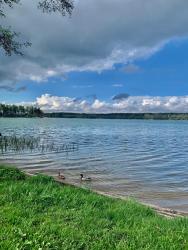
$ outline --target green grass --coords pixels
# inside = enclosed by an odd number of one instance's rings
[[[132,249],[138,250],[143,249],[153,250],[157,249],[166,250],[175,250],[188,249],[188,219],[167,219],[156,214],[149,208],[130,200],[126,201],[119,200],[101,196],[90,191],[56,183],[52,178],[45,176],[27,177],[21,172],[14,168],[8,168],[5,166],[0,166],[0,249],[5,250],[38,249],[61,249],[63,250],[70,249],[74,250],[85,249],[91,250]]]

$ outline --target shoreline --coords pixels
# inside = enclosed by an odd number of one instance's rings
[[[0,213],[0,219],[3,223],[3,227],[0,227],[0,235],[3,240],[0,243],[0,249],[38,249],[80,249],[84,250],[88,249],[92,250],[115,249],[164,249],[168,250],[177,249],[187,249],[188,245],[188,217],[178,217],[174,218],[162,215],[158,213],[148,206],[143,205],[139,202],[133,199],[124,200],[97,193],[89,189],[77,187],[56,179],[48,175],[32,174],[26,173],[20,169],[9,165],[0,165],[0,178],[1,182],[0,189],[2,201]]]
[[[36,119],[47,118],[54,119],[52,118],[75,119],[89,119],[93,120],[97,119],[114,120],[144,120],[173,121],[188,121],[188,113],[159,113],[84,113],[64,112],[59,112],[55,113],[51,112],[53,113],[42,113],[44,114],[38,116],[36,115],[14,115],[10,114],[4,115],[0,115],[0,118],[10,118],[17,119],[15,118]]]
[[[155,204],[145,202],[140,200],[135,199],[135,201],[154,210],[158,214],[164,216],[168,218],[175,218],[180,217],[184,218],[188,217],[188,211],[178,210],[175,209],[162,207],[158,205],[153,205]],[[57,178],[59,177],[55,177],[51,175],[48,175],[44,173],[38,173],[38,174],[30,173],[27,171],[16,166],[8,164],[9,166],[12,166],[21,170],[27,176],[31,176],[29,177],[36,176],[40,174],[52,177],[56,182],[60,184],[74,187],[79,188],[84,190],[84,188],[72,183],[65,181],[67,180],[61,180]],[[92,192],[96,194],[103,195],[101,196],[112,198],[112,199],[123,200],[125,201],[129,199],[128,197],[120,195],[117,195],[103,191],[101,191],[94,189],[88,189]],[[5,162],[1,164],[7,164],[6,162]]]
[[[160,215],[164,216],[168,218],[175,218],[180,217],[184,218],[188,217],[188,212],[179,210],[176,210],[155,205],[151,203],[147,203],[137,200],[135,201],[145,206],[148,206]],[[108,197],[119,200],[124,200],[124,201],[128,200],[128,198],[123,196],[115,195],[106,192],[95,190],[97,189],[90,189],[91,192],[107,197]],[[61,184],[83,189],[84,191],[84,188],[77,185],[58,179],[58,177],[55,177],[51,176],[56,182]],[[26,171],[21,170],[28,176],[37,176],[37,174],[32,174]]]

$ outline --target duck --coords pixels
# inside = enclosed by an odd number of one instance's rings
[[[66,177],[62,174],[61,173],[60,171],[58,174],[58,178],[64,180],[65,178]]]
[[[81,174],[80,173],[81,181],[90,181],[93,180],[89,177],[85,177],[83,176],[85,175]]]

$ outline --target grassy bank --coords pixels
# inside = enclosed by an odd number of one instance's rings
[[[154,250],[156,249],[167,250],[165,249],[173,250],[188,249],[188,219],[166,219],[154,213],[151,209],[132,201],[115,200],[111,198],[101,196],[88,191],[56,183],[53,179],[45,176],[27,177],[17,169],[0,166],[0,249],[4,250],[27,249],[65,249],[75,250],[80,249],[96,250],[105,249],[109,250],[114,249],[133,249],[137,250],[144,249]]]

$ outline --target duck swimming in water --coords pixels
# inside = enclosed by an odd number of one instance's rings
[[[81,181],[90,181],[93,180],[89,177],[85,177],[83,176],[85,175],[81,174],[80,173]]]
[[[58,174],[58,178],[64,180],[65,178],[65,176],[59,172]]]

